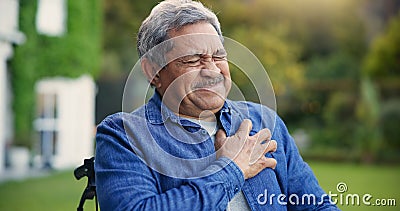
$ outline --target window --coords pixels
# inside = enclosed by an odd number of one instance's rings
[[[47,168],[52,168],[53,156],[57,155],[58,137],[58,122],[57,99],[57,95],[54,93],[37,93],[37,118],[35,122],[35,126],[38,133],[39,139],[39,150],[43,166]]]

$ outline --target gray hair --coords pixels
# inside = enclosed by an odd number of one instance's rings
[[[209,9],[199,2],[190,0],[165,0],[153,8],[149,16],[143,21],[138,33],[137,42],[137,49],[140,57],[144,56],[149,51],[154,47],[163,42],[169,39],[168,34],[169,30],[178,30],[184,26],[201,22],[206,22],[211,24],[216,30],[222,42],[223,40],[222,31],[221,33],[220,24],[216,15]]]

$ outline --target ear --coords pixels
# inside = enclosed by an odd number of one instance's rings
[[[158,72],[160,71],[160,67],[159,69],[158,66],[152,62],[147,58],[142,58],[141,60],[141,64],[142,70],[148,81],[149,81],[151,85],[157,87],[158,89],[161,85],[160,77]]]

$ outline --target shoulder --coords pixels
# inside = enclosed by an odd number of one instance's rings
[[[130,125],[133,123],[138,123],[142,121],[145,117],[144,113],[145,107],[146,106],[143,106],[129,113],[127,112],[119,112],[109,115],[102,120],[98,125],[97,128],[105,128],[103,127],[115,129],[122,130],[128,125],[132,126]]]
[[[127,114],[123,112],[120,112],[116,113],[109,115],[102,120],[99,125],[99,126],[104,125],[108,125],[117,124],[121,122],[122,122],[123,116],[124,115],[125,115]]]

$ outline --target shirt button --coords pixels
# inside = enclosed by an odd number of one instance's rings
[[[239,191],[239,188],[237,187],[235,187],[234,190],[235,193]]]
[[[202,128],[201,133],[205,135],[205,134],[209,133],[205,130],[203,129]]]

